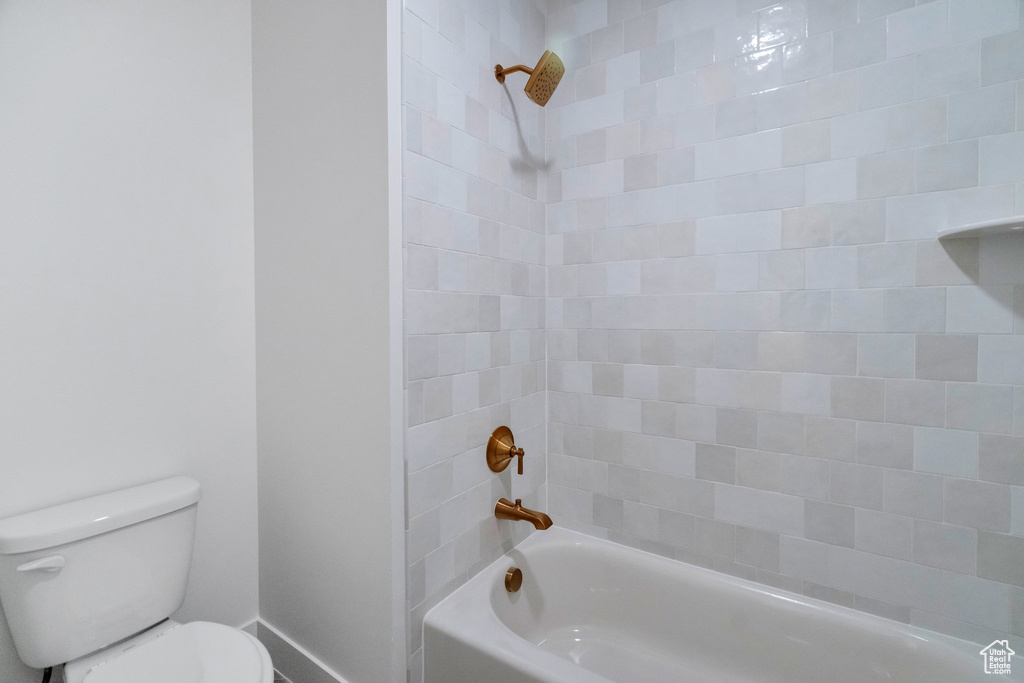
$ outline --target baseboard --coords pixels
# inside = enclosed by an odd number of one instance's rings
[[[267,649],[277,671],[291,681],[306,683],[348,683],[345,679],[332,671],[321,661],[271,625],[261,619],[256,622],[258,639]]]
[[[248,633],[254,637],[258,637],[257,628],[258,620],[254,620],[238,628]]]

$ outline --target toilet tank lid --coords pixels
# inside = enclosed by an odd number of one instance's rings
[[[9,555],[41,550],[88,538],[161,516],[185,508],[198,502],[201,492],[198,482],[188,477],[179,476],[74,501],[0,520],[0,554]]]

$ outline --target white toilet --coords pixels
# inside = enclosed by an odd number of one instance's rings
[[[273,683],[274,672],[268,652],[256,638],[236,628],[205,622],[179,624],[168,619],[183,603],[190,566],[200,488],[195,480],[177,477],[0,520],[0,599],[20,657],[28,665],[41,669],[65,663],[65,682],[69,683]]]

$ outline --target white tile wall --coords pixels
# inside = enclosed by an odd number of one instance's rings
[[[523,95],[524,76],[511,76],[504,89],[493,78],[494,63],[533,65],[544,49],[545,6],[525,0],[507,1],[408,0],[403,17],[405,299],[407,428],[407,529],[410,680],[422,678],[421,624],[426,610],[533,530],[496,521],[492,507],[499,496],[523,498],[527,505],[544,509],[546,473],[545,212],[546,177],[543,112]],[[485,466],[484,447],[492,429],[507,423],[527,453],[523,478],[514,474],[515,466],[496,476]],[[620,160],[618,171],[598,165],[560,179],[568,194],[593,195],[623,184]],[[593,86],[578,78],[580,92]],[[562,89],[573,90],[571,75]]]
[[[1020,0],[407,0],[404,24],[408,524],[411,680],[420,680],[420,624],[425,611],[528,532],[492,519],[494,498],[518,496],[550,512],[556,523],[869,612],[983,641],[1024,632],[1024,411],[1024,236],[937,242],[939,228],[1024,212],[1024,27]],[[497,85],[492,64],[532,64],[546,47],[562,56],[568,72],[545,110],[525,100],[522,74]],[[509,423],[527,450],[527,477],[491,474],[482,463],[485,438],[500,423]]]
[[[1024,238],[1017,236],[939,243],[934,234],[948,226],[1024,212],[1024,38],[1020,0],[781,0],[777,2],[612,0],[552,3],[546,43],[587,81],[559,89],[545,111],[548,297],[549,509],[556,522],[663,554],[987,643],[993,634],[1024,635],[1024,596],[1024,421]]]

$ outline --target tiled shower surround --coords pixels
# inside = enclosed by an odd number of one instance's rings
[[[422,613],[516,541],[490,518],[495,497],[513,492],[563,525],[696,564],[984,643],[1009,633],[1024,637],[1024,234],[938,242],[939,229],[1024,213],[1024,43],[1020,0],[756,0],[587,0],[576,2],[406,0],[405,55],[409,529],[411,650],[417,650]],[[545,47],[563,56],[568,72],[545,110],[525,100],[523,75],[509,76],[507,92],[492,79],[493,62],[534,64]],[[491,475],[483,465],[483,444],[490,429],[508,420],[527,449],[527,478]],[[410,667],[416,681],[421,653],[411,652]]]
[[[421,624],[426,610],[529,534],[533,527],[497,522],[492,513],[498,497],[521,498],[528,507],[544,509],[546,470],[545,236],[543,111],[528,101],[510,77],[508,92],[493,79],[496,61],[511,65],[538,58],[545,48],[543,6],[530,2],[407,0],[403,19],[405,302],[407,429],[406,433],[408,596],[410,611],[410,670],[414,681],[422,677]],[[507,423],[526,452],[524,476],[515,475],[515,465],[496,475],[485,466],[485,445],[492,430]]]

